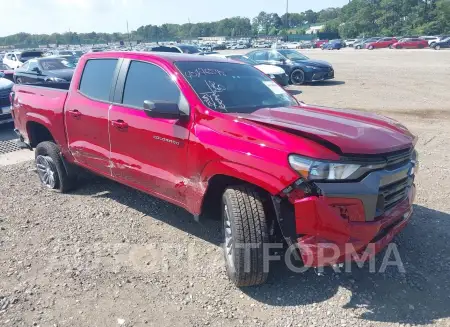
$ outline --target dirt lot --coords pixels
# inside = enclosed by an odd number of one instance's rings
[[[315,59],[323,59],[333,63],[336,73],[336,81],[292,88],[300,99],[308,103],[376,111],[399,120],[421,137],[417,146],[420,153],[421,167],[417,180],[418,192],[413,221],[396,240],[406,270],[404,274],[392,268],[383,273],[370,274],[367,267],[343,274],[328,272],[318,277],[312,270],[300,275],[291,273],[281,264],[274,264],[268,283],[262,286],[244,289],[234,288],[225,277],[220,246],[219,222],[207,219],[197,225],[188,213],[162,201],[104,179],[85,179],[79,189],[70,195],[52,193],[40,188],[30,161],[0,167],[0,324],[7,326],[146,326],[371,326],[426,325],[450,326],[450,175],[448,146],[450,142],[450,51],[330,51],[310,50],[304,52]]]

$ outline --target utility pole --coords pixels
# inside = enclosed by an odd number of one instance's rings
[[[127,27],[127,31],[129,42],[130,49],[132,50],[131,39],[130,32],[129,34],[129,29],[128,20],[126,21]]]
[[[289,0],[286,0],[286,29],[289,29]]]

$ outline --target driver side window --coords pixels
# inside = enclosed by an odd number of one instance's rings
[[[32,70],[38,67],[38,65],[36,61],[30,61],[29,64],[27,71],[30,72],[35,72]]]
[[[165,71],[159,67],[153,64],[137,61],[132,61],[129,68],[125,84],[122,103],[127,106],[138,108],[143,108],[144,101],[148,100],[158,102],[158,101],[174,103],[178,103],[180,99],[180,91],[178,87],[175,83]]]
[[[22,65],[21,69],[26,70],[28,70],[29,66],[29,62],[26,62],[26,63]]]
[[[280,61],[284,59],[284,57],[279,53],[275,51],[271,51],[269,54],[269,60],[272,61]]]

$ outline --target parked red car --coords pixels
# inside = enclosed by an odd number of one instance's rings
[[[370,50],[382,48],[387,48],[391,47],[394,43],[398,42],[396,38],[390,37],[385,37],[380,39],[375,42],[372,42],[365,44],[365,48]]]
[[[11,94],[16,131],[22,141],[35,150],[36,170],[45,188],[67,192],[76,185],[77,169],[80,167],[161,198],[184,208],[197,217],[208,211],[222,217],[225,260],[229,277],[236,285],[243,286],[265,283],[267,272],[264,268],[269,244],[284,240],[286,244],[297,246],[292,253],[309,268],[347,261],[349,254],[363,254],[369,243],[373,243],[369,257],[387,245],[411,218],[415,193],[414,178],[417,166],[416,139],[404,126],[393,120],[370,113],[311,106],[299,103],[281,87],[254,67],[219,57],[166,53],[110,52],[87,54],[81,58],[67,91],[60,82],[54,88],[26,85],[15,85]],[[334,244],[339,252],[330,255],[330,244]]]
[[[317,40],[313,42],[312,47],[315,48],[321,48],[323,44],[328,43],[328,40]]]
[[[9,79],[7,80],[13,81],[14,70],[13,70],[8,66],[5,64],[0,63],[0,73],[2,73],[4,74],[4,78]]]
[[[392,43],[392,48],[399,49],[422,49],[428,47],[428,41],[418,38],[404,38],[393,44]]]

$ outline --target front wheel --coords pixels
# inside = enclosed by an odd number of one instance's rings
[[[374,48],[371,44],[368,48],[369,50],[373,50]]]
[[[434,48],[436,50],[440,50],[441,48],[441,46],[439,45],[435,45]]]
[[[397,49],[402,49],[402,46],[401,45],[397,45],[396,48]]]
[[[360,47],[359,45],[355,47],[355,49],[360,50],[361,49],[361,45]]]
[[[296,69],[291,72],[290,79],[291,83],[295,85],[299,85],[303,84],[305,79],[305,75],[303,71],[300,69]]]
[[[268,231],[266,218],[260,193],[256,188],[250,185],[240,185],[225,189],[222,199],[223,235],[224,239],[223,247],[226,264],[227,273],[231,281],[238,287],[258,285],[264,283],[267,279],[268,273],[265,269],[264,260],[264,245],[268,243]]]
[[[69,166],[64,164],[62,156],[60,155],[60,151],[57,145],[52,142],[46,141],[37,145],[35,152],[35,162],[38,175],[42,185],[49,189],[58,191],[64,193],[70,191],[75,185],[76,176],[72,174],[67,170]]]

